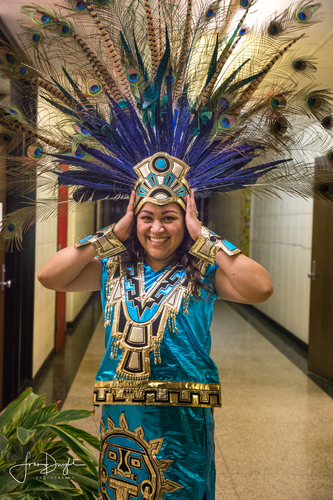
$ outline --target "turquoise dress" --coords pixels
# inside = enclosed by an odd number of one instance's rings
[[[103,263],[101,290],[102,303],[105,316],[105,343],[106,351],[96,376],[95,389],[95,404],[102,404],[100,472],[100,494],[102,499],[211,500],[215,500],[214,425],[212,406],[220,406],[220,390],[217,367],[210,357],[211,342],[210,329],[214,302],[217,297],[212,288],[215,271],[215,266],[205,265],[204,282],[211,286],[211,293],[201,290],[202,301],[186,294],[185,270],[178,267],[168,277],[169,266],[155,272],[144,263],[140,280],[122,278],[122,298],[126,297],[124,326],[121,326],[123,312],[117,312],[116,288],[121,279],[121,274],[111,259],[104,259]],[[183,290],[181,302],[176,313],[170,313],[164,328],[163,315],[158,328],[163,329],[161,342],[155,341],[154,325],[150,331],[150,338],[155,346],[154,350],[135,346],[143,344],[131,344],[130,340],[141,341],[147,337],[145,329],[140,333],[138,326],[149,323],[149,314],[153,319],[177,287]],[[139,382],[131,380],[131,375],[124,376],[119,367],[129,345],[135,345],[127,354],[127,366],[143,372],[142,363],[148,363],[149,377]],[[141,280],[141,292],[134,292]],[[148,299],[145,294],[157,289]],[[166,280],[156,288],[163,275]],[[137,275],[137,271],[131,268],[131,276]],[[110,309],[110,298],[113,293],[113,305]],[[123,328],[122,336],[114,337]],[[128,333],[134,321],[133,333]],[[117,320],[120,327],[113,328]]]

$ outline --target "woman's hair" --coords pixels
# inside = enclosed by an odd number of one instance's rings
[[[192,293],[195,298],[200,299],[200,287],[206,291],[211,292],[211,287],[205,283],[201,283],[202,275],[198,267],[199,259],[189,254],[189,250],[193,246],[194,242],[189,233],[185,224],[184,231],[184,236],[183,240],[177,249],[176,249],[174,258],[170,263],[170,265],[180,264],[186,269],[186,276],[192,285]],[[141,259],[144,260],[144,250],[137,236],[137,217],[135,216],[130,237],[128,239],[125,244],[126,248],[126,252],[120,256],[125,267],[130,267]]]

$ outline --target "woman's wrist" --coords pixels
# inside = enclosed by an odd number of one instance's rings
[[[223,239],[219,236],[211,231],[202,225],[201,229],[201,233],[199,237],[189,251],[190,254],[213,265],[215,264],[217,252],[221,250],[228,255],[231,256],[241,253],[241,250],[228,241]]]

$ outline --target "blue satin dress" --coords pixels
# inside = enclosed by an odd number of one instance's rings
[[[151,366],[151,391],[147,393],[145,401],[134,404],[103,404],[102,412],[101,433],[102,440],[100,462],[100,494],[103,499],[197,500],[215,500],[214,424],[212,406],[220,406],[220,399],[216,392],[219,382],[217,368],[210,356],[211,343],[210,328],[216,294],[201,290],[201,300],[190,297],[187,315],[181,306],[176,319],[178,333],[166,326],[160,349],[161,363],[153,364],[153,353],[150,354]],[[105,343],[106,351],[96,377],[96,386],[100,387],[114,379],[119,359],[110,359],[112,340],[111,336],[112,322],[105,329]],[[144,286],[146,293],[167,268],[155,272],[145,263],[144,268]],[[101,292],[103,311],[106,307],[107,258],[103,263]],[[208,264],[203,281],[212,286],[216,268]],[[165,403],[158,403],[158,390],[162,399]],[[136,314],[128,307],[130,315]]]

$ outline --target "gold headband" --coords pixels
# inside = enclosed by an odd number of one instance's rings
[[[185,176],[190,168],[186,163],[163,152],[159,152],[137,164],[134,168],[138,178],[134,188],[136,193],[135,206],[135,213],[137,213],[145,203],[149,202],[161,206],[174,202],[179,203],[185,211],[186,209],[186,195],[190,193],[190,188],[185,178]]]

